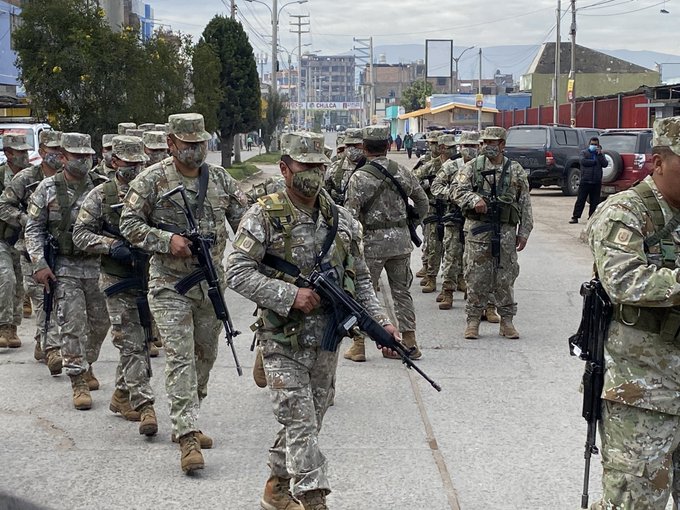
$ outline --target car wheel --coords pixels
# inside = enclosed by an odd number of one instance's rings
[[[570,167],[567,172],[565,181],[562,188],[563,193],[568,196],[573,196],[577,195],[580,181],[580,167]]]
[[[624,166],[622,157],[617,151],[606,150],[602,152],[609,165],[601,170],[603,170],[602,183],[610,183],[616,181],[621,175]]]

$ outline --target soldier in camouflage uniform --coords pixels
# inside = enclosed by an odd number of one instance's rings
[[[215,236],[211,254],[221,278],[222,261],[228,237],[225,219],[235,230],[245,210],[246,199],[236,182],[223,168],[209,164],[202,166],[207,155],[207,142],[212,137],[205,131],[203,116],[195,113],[170,115],[167,143],[172,156],[148,168],[129,184],[129,190],[125,198],[120,225],[121,234],[134,246],[151,253],[149,277],[149,304],[166,350],[166,388],[169,398],[173,440],[180,442],[182,470],[187,473],[205,467],[201,449],[212,448],[212,439],[200,431],[197,421],[201,403],[206,396],[210,372],[216,359],[221,325],[207,295],[207,285],[204,280],[183,295],[177,292],[174,285],[196,270],[197,260],[190,248],[190,241],[182,235],[187,229],[187,222],[182,209],[171,200],[163,198],[164,194],[180,185],[184,186],[198,223],[201,234]]]
[[[438,137],[445,133],[441,131],[431,131],[425,136],[430,150],[419,158],[413,169],[414,175],[416,175],[421,185],[425,190],[431,205],[433,205],[433,198],[430,191],[431,178],[433,180],[441,165],[440,162],[436,162],[439,158],[439,152]],[[432,224],[423,224],[422,230],[423,232],[423,243],[421,247],[422,255],[421,253],[422,268],[416,273],[416,277],[422,278],[420,285],[425,286],[429,283],[428,270],[428,266],[430,255],[430,249],[429,244],[431,236]],[[420,175],[431,175],[430,179],[421,179]],[[436,166],[432,171],[432,165]],[[431,215],[428,209],[428,216]],[[425,171],[427,166],[427,173]]]
[[[593,510],[626,509],[665,510],[671,493],[676,509],[680,503],[680,398],[680,339],[678,335],[678,307],[680,303],[680,270],[677,263],[680,252],[680,234],[677,228],[680,205],[680,116],[656,120],[654,125],[652,157],[653,173],[636,186],[612,196],[600,205],[589,222],[587,233],[597,273],[615,308],[604,350],[606,368],[602,395],[601,444],[603,471],[603,498],[591,506]]]
[[[112,163],[117,172],[114,179],[97,186],[85,198],[74,226],[73,241],[76,247],[88,253],[101,255],[101,267],[100,286],[103,292],[122,281],[140,277],[145,279],[148,270],[146,258],[132,252],[119,232],[120,212],[123,198],[128,190],[130,181],[135,178],[144,166],[146,159],[141,138],[118,135],[113,138],[112,153]],[[131,421],[140,421],[139,432],[150,437],[157,433],[157,421],[153,406],[154,396],[150,385],[145,332],[140,322],[137,300],[146,289],[136,288],[117,293],[105,299],[112,328],[113,345],[121,352],[116,373],[116,387],[110,403],[110,410]],[[133,264],[142,264],[138,268]]]
[[[362,166],[365,159],[362,148],[362,130],[357,128],[351,128],[346,130],[344,141],[345,149],[342,153],[341,157],[334,162],[328,169],[325,176],[325,188],[337,204],[343,205],[345,199],[345,195],[349,179],[358,166]]]
[[[499,334],[507,338],[520,338],[512,321],[517,311],[513,286],[519,272],[517,253],[525,247],[533,226],[533,219],[527,175],[519,163],[510,160],[502,154],[505,146],[506,132],[502,127],[493,126],[485,129],[481,136],[484,145],[480,155],[469,162],[458,172],[455,183],[454,198],[466,218],[464,268],[468,294],[466,306],[467,324],[464,334],[465,338],[474,339],[479,337],[480,319],[492,296],[501,317]],[[491,184],[494,180],[497,186],[497,195],[500,205],[500,262],[495,261],[491,253],[491,219],[489,212]],[[482,233],[471,234],[477,228],[485,229]],[[494,170],[493,174],[485,176],[481,173]]]
[[[22,170],[10,181],[0,198],[0,221],[9,225],[13,228],[23,230],[28,218],[27,211],[30,196],[40,182],[46,177],[50,177],[63,168],[60,147],[61,132],[49,130],[42,130],[39,136],[39,151],[42,161],[39,165],[34,165]],[[51,357],[46,360],[48,367],[53,375],[61,373],[62,369],[62,361],[60,353],[60,340],[54,320],[50,322],[52,326],[44,347],[42,344],[44,337],[43,287],[36,283],[33,277],[33,271],[28,254],[25,249],[25,243],[22,236],[15,247],[21,254],[21,266],[23,277],[23,283],[26,295],[32,300],[36,311],[36,326],[34,356],[37,361],[45,358],[44,351],[49,345],[53,347]]]
[[[416,341],[416,316],[410,289],[413,277],[410,267],[410,257],[413,247],[409,232],[406,205],[395,185],[375,165],[381,166],[397,180],[407,197],[413,200],[418,216],[422,219],[426,214],[428,202],[426,195],[411,171],[387,159],[389,128],[381,126],[369,126],[363,129],[362,137],[364,150],[368,163],[354,172],[348,184],[345,206],[363,226],[366,260],[374,287],[378,285],[381,272],[385,269],[389,282],[399,328],[405,345],[416,348],[411,356],[415,359],[422,357]],[[355,341],[352,346],[352,354],[361,353],[364,347]]]
[[[336,140],[336,154],[330,158],[331,163],[333,163],[342,157],[346,147],[344,143],[345,135],[346,134],[342,133],[337,135]]]
[[[21,324],[23,312],[23,300],[24,296],[23,279],[20,260],[21,256],[20,252],[15,246],[21,234],[21,226],[14,226],[8,222],[0,219],[0,347],[17,348],[21,346],[21,341],[17,334],[17,327]],[[29,166],[29,157],[28,152],[31,147],[27,144],[25,135],[7,132],[2,136],[3,148],[8,161],[0,167],[0,192],[4,192],[14,177],[23,169]]]
[[[149,130],[144,132],[142,136],[144,147],[144,152],[147,157],[147,161],[146,165],[149,166],[159,162],[168,157],[168,153],[167,136],[164,132],[160,131]]]
[[[264,353],[264,366],[277,421],[282,425],[269,455],[270,474],[261,503],[263,510],[324,510],[326,495],[330,491],[325,458],[319,448],[318,435],[328,406],[337,364],[338,354],[320,349],[321,340],[333,316],[327,304],[321,306],[320,297],[310,289],[297,287],[292,279],[261,264],[265,254],[277,257],[297,266],[305,276],[316,267],[318,255],[330,231],[333,208],[338,207],[338,233],[321,261],[337,269],[340,281],[345,281],[353,273],[357,299],[390,333],[395,334],[373,291],[367,266],[362,256],[361,227],[346,209],[334,205],[329,195],[322,190],[324,165],[328,160],[323,154],[323,136],[305,132],[296,132],[283,135],[280,167],[287,190],[262,197],[245,215],[239,227],[228,262],[228,286],[258,304],[256,334]]]
[[[92,372],[92,365],[98,358],[101,346],[109,328],[109,319],[105,309],[105,301],[98,285],[100,260],[98,256],[84,253],[74,246],[72,238],[72,226],[83,200],[96,184],[92,179],[99,175],[91,171],[93,151],[91,147],[89,135],[77,133],[62,133],[61,146],[64,170],[51,177],[44,178],[30,197],[25,234],[26,248],[30,256],[36,281],[47,289],[52,281],[57,283],[53,286],[55,315],[61,338],[61,352],[66,373],[71,378],[74,407],[81,410],[90,409],[92,405],[90,390],[99,389],[99,383]],[[55,267],[49,268],[44,256],[44,248],[50,234],[58,244],[58,250]],[[46,354],[49,358],[53,346],[46,346]]]
[[[128,128],[129,129],[136,129],[137,125],[135,123],[129,122],[122,122],[117,125],[117,133],[120,135],[125,135]]]
[[[437,298],[440,309],[447,310],[452,308],[453,300],[453,291],[458,290],[465,293],[466,289],[463,273],[464,236],[462,232],[464,220],[462,213],[453,199],[455,188],[455,178],[461,168],[468,162],[477,156],[479,143],[478,132],[463,132],[459,141],[461,158],[447,160],[432,183],[431,191],[435,199],[443,201],[447,206],[447,214],[451,219],[445,222],[445,226],[443,246],[443,279],[442,292]],[[444,135],[444,145],[448,145],[446,137],[456,138],[451,135]]]
[[[113,178],[115,175],[115,170],[112,166],[111,162],[112,154],[112,140],[115,135],[113,134],[104,134],[102,137],[102,157],[97,166],[92,170],[95,172],[109,179]]]

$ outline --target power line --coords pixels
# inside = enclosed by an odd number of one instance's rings
[[[603,14],[581,14],[581,16],[595,17],[599,17],[606,16],[608,17],[628,14],[638,12],[656,7],[662,5],[666,3],[664,0],[660,2],[656,3],[649,6],[627,11],[617,13]]]

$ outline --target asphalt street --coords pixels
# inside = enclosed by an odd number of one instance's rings
[[[418,340],[424,354],[418,365],[444,388],[440,394],[400,363],[382,358],[377,350],[369,347],[367,363],[339,362],[335,405],[327,414],[319,440],[328,460],[333,491],[328,500],[332,509],[406,510],[577,509],[580,502],[586,425],[581,416],[581,399],[578,389],[584,364],[568,355],[567,338],[576,330],[581,313],[580,284],[591,276],[590,250],[578,239],[584,225],[567,225],[574,199],[554,189],[532,191],[535,227],[525,251],[520,254],[521,272],[515,286],[519,310],[515,323],[522,337],[518,341],[498,337],[498,325],[482,323],[480,340],[464,340],[463,296],[457,292],[452,311],[439,311],[433,294],[421,294],[417,279],[412,286],[418,321]],[[180,471],[178,446],[170,442],[170,428],[163,377],[164,355],[152,360],[160,433],[150,440],[138,434],[136,425],[108,411],[118,354],[108,338],[94,369],[103,386],[93,394],[94,408],[86,412],[74,410],[67,376],[51,377],[46,367],[32,359],[34,319],[26,319],[18,331],[25,342],[21,349],[0,349],[0,428],[3,438],[0,453],[0,490],[48,508],[93,509],[257,509],[267,473],[267,450],[277,429],[266,390],[255,387],[250,374],[254,356],[250,351],[253,304],[228,290],[226,296],[236,328],[244,333],[235,340],[245,376],[238,378],[229,349],[222,343],[200,419],[202,430],[214,438],[216,448],[204,451],[206,468],[194,476],[186,476]],[[600,459],[595,458],[591,478],[592,500],[599,494]],[[420,249],[411,256],[414,273],[420,266]],[[402,153],[390,155],[408,166],[415,164]],[[265,167],[261,179],[277,167]]]

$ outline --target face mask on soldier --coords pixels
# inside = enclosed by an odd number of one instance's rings
[[[345,153],[346,153],[349,160],[356,163],[357,162],[362,158],[364,154],[362,149],[352,146],[350,146],[346,148]]]
[[[147,162],[147,166],[150,166],[161,161],[166,158],[168,154],[165,150],[152,150],[146,153],[147,157],[149,158]]]
[[[29,166],[29,157],[27,152],[23,151],[15,152],[12,156],[8,156],[8,161],[16,168],[23,169]]]
[[[200,143],[193,143],[181,150],[177,148],[173,154],[180,162],[190,168],[199,168],[205,160],[207,156],[207,144],[202,142]]]
[[[463,147],[459,150],[462,156],[465,161],[468,161],[476,157],[478,153],[478,149],[474,147]]]
[[[106,166],[111,167],[112,165],[112,151],[107,151],[102,152],[103,159],[105,163]]]
[[[440,154],[439,150],[439,146],[436,144],[430,144],[430,148],[432,157],[434,158],[439,156]]]
[[[324,172],[323,167],[314,167],[293,174],[292,184],[292,188],[302,195],[308,198],[311,198],[319,194],[323,184]]]
[[[50,167],[56,171],[61,170],[64,166],[64,164],[60,154],[53,152],[45,154],[43,161]]]
[[[494,159],[500,155],[501,151],[499,146],[497,145],[493,145],[485,144],[483,148],[482,149],[482,154],[486,156],[486,157],[490,159]]]
[[[69,160],[66,162],[65,169],[73,176],[78,178],[82,178],[86,176],[92,167],[92,161],[93,161],[91,156],[86,156],[88,157],[73,159],[75,160]]]
[[[139,173],[142,169],[144,165],[139,164],[131,166],[118,166],[117,170],[117,174],[123,181],[128,183],[132,181]]]

